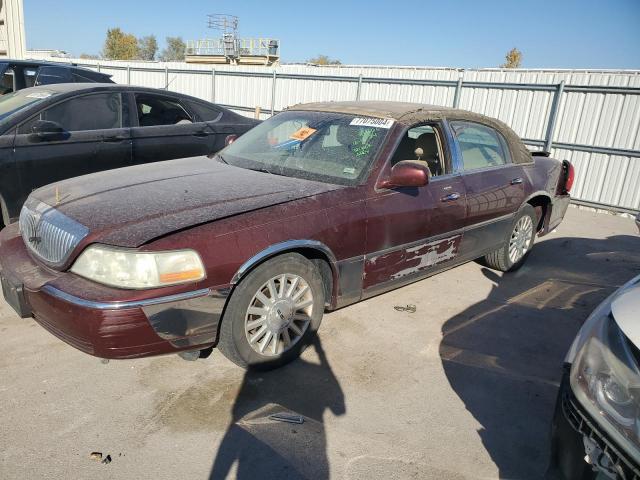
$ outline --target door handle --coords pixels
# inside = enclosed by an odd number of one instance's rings
[[[209,136],[209,133],[203,130],[192,133],[192,136],[199,137],[205,137]]]
[[[512,185],[522,184],[523,182],[523,178],[519,177],[512,179],[510,183]]]
[[[458,192],[454,192],[452,193],[442,197],[440,201],[444,202],[454,201],[460,198],[460,194]]]
[[[110,136],[104,136],[101,141],[108,142],[118,142],[126,140],[128,140],[128,136],[117,135],[114,135]]]

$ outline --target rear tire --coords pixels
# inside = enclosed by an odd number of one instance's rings
[[[515,217],[502,246],[497,250],[485,256],[483,261],[491,268],[505,272],[514,271],[520,268],[526,260],[532,248],[536,234],[537,216],[534,207],[526,203],[518,212]]]
[[[235,288],[230,298],[221,323],[220,338],[217,347],[227,358],[240,367],[266,370],[279,367],[297,358],[312,341],[321,322],[324,311],[324,289],[321,275],[315,265],[298,253],[287,253],[268,260],[251,271]]]

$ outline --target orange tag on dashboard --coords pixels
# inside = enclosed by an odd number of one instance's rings
[[[318,130],[308,127],[302,127],[297,131],[290,136],[291,139],[300,140],[298,141],[303,141],[309,137]]]

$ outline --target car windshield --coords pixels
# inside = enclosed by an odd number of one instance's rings
[[[393,123],[392,120],[356,116],[337,113],[302,111],[289,111],[278,114],[249,131],[220,153],[224,162],[241,167],[275,174],[345,185],[354,185],[360,182],[367,173]]]
[[[0,96],[0,120],[1,120],[18,111],[26,107],[42,101],[54,95],[54,92],[42,90],[34,91],[29,89],[19,91]]]

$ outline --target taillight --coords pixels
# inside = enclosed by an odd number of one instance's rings
[[[564,185],[564,190],[567,194],[570,192],[574,182],[575,176],[575,170],[573,165],[569,161],[565,160],[563,161],[564,171],[564,176],[565,180]]]

